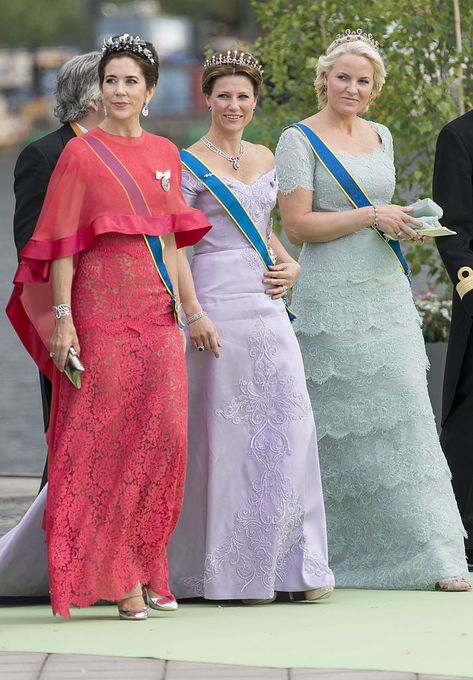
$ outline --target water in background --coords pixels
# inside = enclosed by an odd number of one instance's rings
[[[13,169],[17,154],[0,154],[0,474],[38,474],[42,472],[46,455],[46,448],[43,427],[40,389],[37,369],[32,360],[23,348],[6,317],[4,310],[12,289],[11,283],[17,262],[12,230],[14,205],[13,182]]]

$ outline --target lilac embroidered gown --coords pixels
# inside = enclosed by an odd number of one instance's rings
[[[221,357],[217,359],[209,352],[198,352],[188,344],[187,361],[189,384],[189,458],[183,510],[169,547],[169,567],[171,587],[176,597],[204,597],[208,599],[270,598],[275,591],[301,591],[333,584],[333,575],[328,566],[325,519],[314,422],[306,385],[300,350],[282,301],[274,301],[264,293],[263,275],[265,267],[239,230],[220,205],[198,180],[185,170],[183,174],[183,192],[189,204],[202,210],[213,227],[194,249],[191,267],[199,301],[217,327],[222,343]],[[277,191],[275,170],[271,170],[250,186],[233,179],[225,179],[250,214],[261,233],[265,237]]]

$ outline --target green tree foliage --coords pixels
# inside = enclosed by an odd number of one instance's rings
[[[466,110],[473,106],[473,49],[472,45],[473,5],[470,0],[460,0],[463,34],[463,54],[459,55],[455,49],[454,13],[452,0],[359,0],[355,3],[337,0],[253,0],[257,20],[264,31],[255,48],[265,67],[266,90],[258,125],[260,141],[274,148],[282,127],[316,112],[317,105],[312,86],[317,58],[337,35],[346,28],[355,29],[359,27],[375,36],[379,42],[388,72],[387,81],[380,98],[369,112],[369,117],[389,126],[394,138],[398,186],[396,198],[430,196],[436,138],[443,125],[459,114],[457,74],[459,63],[465,64],[463,85]],[[433,243],[420,247],[412,246],[408,255],[415,275],[423,264],[428,266],[432,275],[441,280],[444,274]]]
[[[93,32],[94,17],[98,16],[100,12],[101,0],[0,0],[1,29],[0,34],[0,47],[19,46],[33,48],[46,45],[75,45],[84,49],[91,49],[94,43]],[[195,21],[205,21],[223,22],[234,28],[240,25],[244,17],[248,15],[249,0],[206,0],[204,8],[201,3],[194,0],[161,0],[157,3],[163,13],[189,16]],[[114,5],[133,5],[132,0],[112,0]]]
[[[89,10],[91,6],[91,0],[0,0],[1,29],[0,34],[0,47],[22,47],[33,48],[49,45],[77,45],[81,47],[87,47],[91,31]]]

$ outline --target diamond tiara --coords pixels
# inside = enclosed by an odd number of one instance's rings
[[[112,53],[126,51],[130,51],[146,58],[153,64],[155,64],[155,60],[151,51],[146,46],[146,42],[138,36],[133,36],[126,33],[119,36],[111,37],[104,39],[102,50],[102,56]]]
[[[244,65],[256,70],[262,77],[264,72],[262,66],[253,56],[237,50],[232,51],[228,50],[226,53],[222,52],[216,54],[204,62],[204,69],[206,69],[218,65],[226,64],[231,65]]]
[[[332,51],[341,44],[345,44],[351,42],[362,41],[364,42],[377,51],[379,51],[379,43],[376,41],[371,33],[365,33],[359,28],[353,31],[347,29],[342,33],[337,35],[335,40],[331,44],[327,50],[327,54]]]

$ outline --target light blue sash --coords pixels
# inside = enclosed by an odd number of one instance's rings
[[[314,154],[333,178],[355,208],[360,208],[374,205],[372,203],[358,183],[330,149],[311,128],[301,123],[297,123],[289,126],[285,129],[292,127],[296,128],[304,135],[312,149]],[[371,227],[390,249],[393,254],[397,259],[400,267],[409,280],[409,267],[402,253],[399,242],[394,240],[388,240],[382,231],[372,226]]]
[[[254,249],[266,267],[274,264],[267,245],[250,216],[238,198],[224,182],[217,176],[196,156],[183,148],[180,153],[182,163],[206,188],[222,206]],[[290,309],[284,296],[284,301],[289,318],[291,322],[297,317]]]
[[[171,298],[171,302],[176,320],[180,329],[184,329],[184,325],[181,319],[174,292],[173,287],[164,259],[164,247],[162,239],[160,236],[143,235],[146,244],[159,275],[163,283]]]

